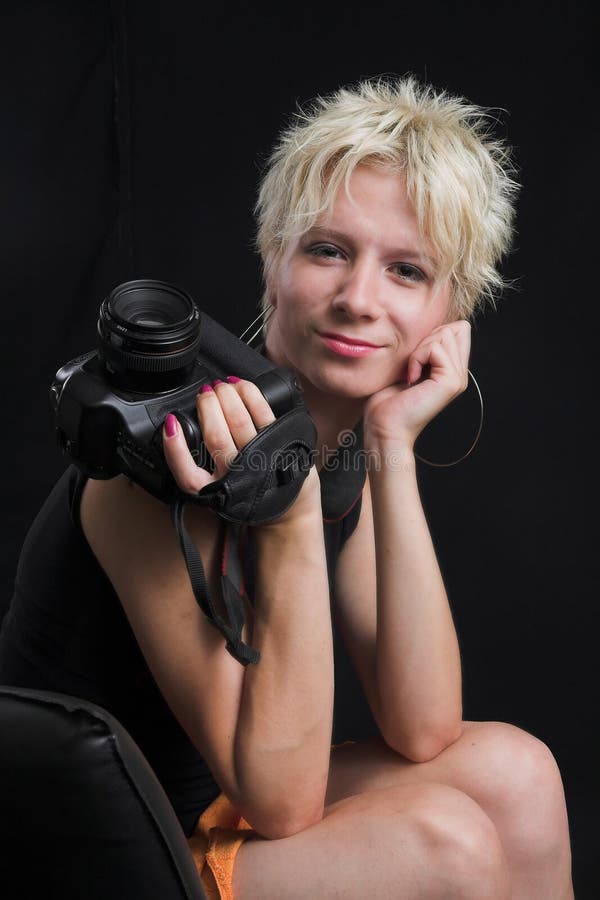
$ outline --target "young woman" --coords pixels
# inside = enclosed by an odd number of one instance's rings
[[[87,696],[110,709],[133,734],[157,772],[189,836],[207,892],[222,898],[447,898],[568,900],[572,895],[568,825],[560,773],[548,748],[533,736],[509,724],[462,721],[460,660],[455,628],[416,485],[414,443],[424,426],[466,387],[471,318],[481,302],[503,286],[496,267],[510,244],[515,184],[507,150],[491,133],[485,111],[409,78],[366,81],[319,100],[284,129],[263,179],[258,200],[258,243],[265,268],[263,353],[274,363],[296,371],[318,434],[316,459],[294,504],[274,522],[247,530],[248,638],[261,653],[259,664],[242,667],[196,604],[167,507],[124,478],[88,482],[72,468],[65,473],[28,537],[0,650],[0,679]],[[196,408],[204,440],[217,466],[213,474],[195,465],[175,416],[164,420],[164,453],[181,490],[192,493],[225,473],[238,452],[275,416],[257,387],[234,374],[200,392]],[[380,732],[380,738],[331,747],[334,681],[332,615],[340,628]],[[213,597],[218,595],[225,522],[205,507],[190,506],[186,521],[199,550]],[[352,432],[368,465],[328,467],[326,455]]]

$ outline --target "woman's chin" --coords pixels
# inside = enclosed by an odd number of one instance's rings
[[[309,396],[316,392],[339,400],[344,399],[349,401],[364,402],[373,394],[387,386],[387,382],[382,384],[381,377],[365,380],[364,375],[356,373],[324,371],[322,367],[312,378],[312,373],[300,374],[300,381],[305,393]]]

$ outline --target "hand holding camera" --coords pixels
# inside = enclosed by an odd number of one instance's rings
[[[227,650],[242,664],[257,663],[260,653],[243,642],[244,608],[239,566],[221,575],[221,588],[227,612],[225,618],[210,596],[200,555],[184,524],[184,507],[188,501],[205,504],[234,525],[260,525],[280,521],[307,483],[303,500],[314,510],[319,479],[313,464],[317,430],[306,408],[294,372],[279,369],[198,309],[189,294],[162,281],[138,280],[119,285],[101,304],[98,322],[98,349],[71,361],[59,370],[49,391],[54,410],[57,437],[65,453],[91,478],[107,479],[123,473],[169,505],[196,600],[209,620],[225,637]],[[238,529],[232,527],[233,559],[237,558]],[[229,373],[238,373],[228,382]]]
[[[277,367],[199,310],[189,294],[163,281],[137,280],[119,285],[101,304],[98,322],[98,349],[69,362],[59,370],[50,389],[59,443],[88,477],[105,479],[123,473],[163,501],[170,503],[183,498],[208,505],[224,518],[240,524],[262,524],[277,519],[294,502],[313,463],[316,432],[294,373]],[[168,416],[173,436],[169,440],[164,427]],[[241,381],[227,384],[230,372]]]
[[[196,398],[196,413],[205,446],[214,464],[214,470],[212,474],[206,469],[199,467],[190,452],[182,429],[175,414],[169,413],[165,420],[163,436],[163,451],[167,462],[181,491],[194,494],[210,483],[224,476],[240,451],[263,428],[275,420],[275,416],[260,390],[251,382],[240,379],[236,376],[228,376],[224,382],[218,379],[211,384],[207,383],[202,386]]]

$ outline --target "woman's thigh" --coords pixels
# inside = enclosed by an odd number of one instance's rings
[[[508,896],[508,873],[499,838],[491,821],[474,801],[458,790],[437,784],[406,784],[382,790],[373,790],[340,800],[328,806],[321,821],[297,834],[278,840],[252,840],[241,846],[234,868],[234,897],[238,900],[294,900],[341,898],[348,900],[369,897],[420,900],[461,897],[476,900],[505,900]]]

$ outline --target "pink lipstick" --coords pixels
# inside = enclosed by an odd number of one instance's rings
[[[340,355],[350,357],[363,357],[369,355],[380,347],[367,342],[332,333],[322,333],[320,336],[326,345],[334,352]]]

